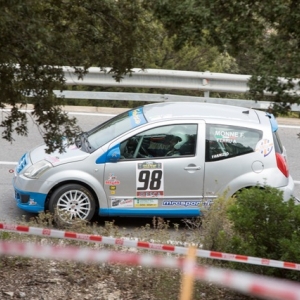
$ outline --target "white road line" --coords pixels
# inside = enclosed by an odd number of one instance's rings
[[[115,114],[99,113],[92,113],[86,112],[88,113],[82,112],[68,112],[68,114],[73,115],[89,115],[100,116],[109,117],[113,117],[117,115]]]
[[[292,125],[277,125],[281,128],[288,128],[299,129],[300,127],[300,126]]]
[[[117,115],[118,114],[101,113],[82,112],[68,112],[68,114],[73,115],[91,115],[98,116],[109,117],[113,117]],[[22,109],[18,110],[21,112],[25,112],[30,113],[28,112],[32,112],[35,110],[27,110]],[[11,111],[8,109],[1,109],[0,111],[9,112]]]

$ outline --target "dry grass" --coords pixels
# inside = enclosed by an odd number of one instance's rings
[[[1,289],[0,294],[1,299],[62,299],[97,299],[101,300],[114,299],[152,299],[171,300],[179,298],[182,274],[178,270],[146,268],[148,267],[101,264],[83,264],[74,262],[3,256],[0,260],[1,273],[0,278]],[[154,218],[152,223],[135,230],[130,236],[112,222],[106,222],[104,226],[87,224],[80,222],[66,230],[70,231],[105,236],[122,237],[126,234],[128,239],[134,236],[141,240],[165,244],[169,242],[175,231],[179,244],[185,244],[192,243],[199,248],[204,242],[206,246],[213,246],[215,241],[220,238],[220,231],[230,232],[230,226],[223,214],[224,207],[219,206],[203,219],[185,220],[186,230],[179,230],[176,223],[172,229],[170,223],[160,218]],[[130,249],[118,246],[89,243],[76,240],[64,240],[7,232],[0,232],[0,239],[6,240],[47,244],[54,245],[74,245],[80,247],[91,247],[101,249],[108,249],[120,251],[136,251],[141,253],[150,251],[138,249]],[[206,282],[195,281],[192,300],[204,299],[209,300],[235,300],[250,299],[248,297]],[[41,214],[29,222],[22,221],[24,225],[28,226],[53,228],[53,219],[51,215]],[[199,258],[196,263],[213,265],[222,267],[222,263]],[[167,253],[151,252],[156,255],[179,255]]]

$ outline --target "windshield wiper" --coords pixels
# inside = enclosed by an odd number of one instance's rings
[[[81,139],[87,151],[87,152],[91,153],[92,151],[92,147],[88,139],[88,135],[89,136],[86,132],[82,135]]]
[[[75,143],[76,147],[81,148],[82,144],[82,136],[84,133],[85,132],[81,133],[80,134],[76,136],[75,141]]]

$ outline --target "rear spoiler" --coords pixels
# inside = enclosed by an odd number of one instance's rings
[[[266,113],[266,115],[270,120],[271,125],[273,133],[274,131],[275,133],[278,129],[278,125],[277,121],[274,116],[274,115],[270,113]]]

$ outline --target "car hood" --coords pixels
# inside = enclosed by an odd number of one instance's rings
[[[48,154],[45,151],[46,146],[45,145],[41,145],[34,149],[30,152],[30,159],[32,163],[33,164],[37,162],[42,160],[46,160],[48,161],[53,165],[59,165],[67,163],[72,162],[83,160],[91,154],[87,153],[76,147],[76,145],[71,145],[67,147],[66,146],[65,152],[61,153],[58,151]]]

